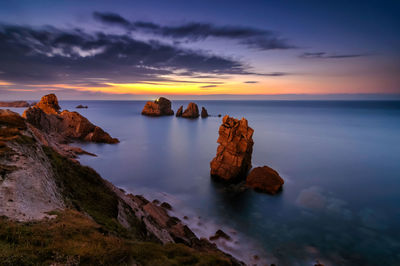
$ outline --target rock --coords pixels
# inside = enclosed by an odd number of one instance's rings
[[[223,121],[219,129],[219,137],[217,141],[218,145],[216,157],[210,162],[211,172],[211,176],[226,181],[233,181],[244,178],[251,167],[251,160],[253,145],[254,143],[252,137],[254,130],[248,126],[247,120],[243,118],[240,120],[230,117],[227,114],[223,119]]]
[[[172,210],[172,206],[168,203],[167,202],[163,202],[160,206],[165,209],[170,210]]]
[[[208,117],[209,116],[207,111],[203,106],[201,112],[201,117],[204,118]]]
[[[218,117],[222,117],[222,115],[220,114],[218,114]]]
[[[153,116],[157,116],[172,115],[175,113],[174,112],[171,108],[171,101],[163,97],[160,97],[153,102],[149,101],[146,103],[142,111],[142,115]]]
[[[265,192],[271,194],[275,194],[281,190],[284,181],[275,170],[267,166],[257,167],[252,170],[249,174],[246,179],[246,186],[250,187],[258,191]]]
[[[199,116],[199,112],[197,104],[190,102],[188,105],[188,106],[184,112],[183,111],[182,117],[187,118],[198,118]]]
[[[220,230],[217,230],[215,234],[209,238],[212,242],[213,241],[217,240],[221,238],[228,240],[231,240],[231,237],[223,231],[219,229]]]
[[[180,106],[176,113],[176,117],[181,117],[183,112],[183,106]]]
[[[43,96],[40,101],[40,102],[33,106],[40,108],[44,112],[47,114],[58,114],[60,109],[61,109],[58,103],[58,100],[55,94],[50,94]]]
[[[28,102],[24,101],[16,101],[6,102],[2,101],[1,103],[0,101],[0,107],[13,107],[17,108],[24,107],[28,107],[30,106]]]
[[[61,140],[62,137],[66,140],[76,140],[76,139],[90,142],[105,143],[119,143],[118,139],[112,137],[101,128],[93,124],[86,118],[81,115],[77,112],[72,112],[65,110],[59,114],[59,109],[57,97],[53,94],[43,96],[41,101],[36,105],[25,110],[22,116],[26,119],[28,123],[45,132],[57,136]]]
[[[88,106],[80,105],[76,106],[77,110],[78,109],[86,108],[87,110]]]

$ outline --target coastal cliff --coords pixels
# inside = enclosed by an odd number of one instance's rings
[[[38,264],[50,265],[61,264],[76,265],[80,264],[101,265],[179,265],[183,264],[220,265],[240,265],[241,263],[221,251],[213,244],[204,239],[198,239],[194,233],[176,217],[171,217],[165,209],[137,195],[128,194],[102,178],[91,168],[83,166],[78,162],[64,154],[65,148],[59,152],[57,148],[66,144],[58,143],[54,135],[59,126],[55,121],[64,118],[57,113],[46,114],[41,108],[34,107],[42,112],[40,118],[46,117],[46,127],[41,123],[30,124],[29,119],[25,119],[18,114],[7,110],[0,110],[0,244],[2,248],[0,259],[4,265],[23,265]]]

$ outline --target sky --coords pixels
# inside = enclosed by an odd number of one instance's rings
[[[55,93],[63,99],[106,99],[123,100],[146,99],[162,96],[178,99],[345,99],[400,98],[400,1],[312,1],[239,1],[205,0],[199,1],[155,0],[142,0],[85,1],[22,0],[18,1],[0,1],[0,100],[36,99],[47,93]]]

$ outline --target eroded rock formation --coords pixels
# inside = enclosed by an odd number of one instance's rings
[[[219,137],[217,141],[219,144],[216,156],[210,163],[211,169],[211,176],[227,181],[233,181],[239,179],[244,178],[251,167],[251,160],[253,145],[254,143],[252,137],[254,130],[248,126],[247,120],[243,118],[240,120],[230,117],[227,114],[223,119],[222,123],[219,129]]]
[[[181,117],[183,112],[183,106],[180,106],[176,113],[176,117]]]
[[[93,124],[86,118],[76,112],[72,112],[65,110],[60,113],[57,97],[53,94],[43,96],[39,103],[32,107],[31,107],[24,111],[23,116],[27,121],[30,124],[39,129],[60,139],[58,142],[62,142],[61,138],[63,138],[67,141],[76,140],[76,139],[85,141],[101,143],[119,143],[118,139],[112,137],[99,127]]]
[[[249,174],[246,179],[246,185],[258,191],[259,191],[271,194],[275,194],[281,190],[283,183],[284,185],[284,180],[279,176],[278,172],[271,168],[267,166],[257,167],[251,170]]]
[[[187,107],[185,111],[183,112],[182,117],[187,118],[198,118],[199,116],[199,110],[197,104],[190,102]]]
[[[171,108],[171,101],[166,98],[162,97],[160,97],[153,102],[149,101],[146,103],[142,111],[142,115],[153,116],[159,116],[172,115],[175,113],[174,112]]]
[[[204,118],[208,117],[209,116],[207,111],[203,106],[201,112],[201,117]]]

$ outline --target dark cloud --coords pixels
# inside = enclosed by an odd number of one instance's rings
[[[365,53],[363,54],[329,54],[325,52],[307,52],[305,53],[304,53],[299,56],[300,58],[311,59],[337,59],[350,58],[354,58],[366,56],[370,55]]]
[[[259,81],[246,81],[242,83],[252,84],[259,83]]]
[[[213,88],[218,86],[216,85],[203,85],[205,86],[200,86],[200,88]]]
[[[290,44],[287,40],[280,38],[276,32],[248,27],[232,26],[219,26],[209,23],[202,23],[192,22],[183,24],[176,26],[167,26],[145,21],[129,21],[118,14],[112,13],[105,13],[95,12],[93,17],[97,20],[108,25],[118,25],[130,31],[140,31],[164,37],[175,39],[183,39],[187,41],[196,41],[203,40],[210,37],[236,40],[241,44],[243,44],[249,47],[261,50],[284,49],[288,49],[295,48],[295,46]]]
[[[236,60],[199,51],[180,48],[155,41],[140,41],[128,36],[100,33],[89,33],[76,29],[66,31],[52,27],[35,28],[22,26],[0,25],[0,63],[1,79],[6,81],[39,84],[44,82],[49,83],[59,82],[82,83],[89,82],[87,77],[91,78],[90,83],[94,85],[109,80],[113,82],[148,82],[165,80],[161,75],[169,75],[177,73],[196,73],[196,75],[212,76],[237,74],[242,75],[265,75],[249,72],[247,66]],[[122,19],[108,14],[108,21],[120,24],[125,23]]]

